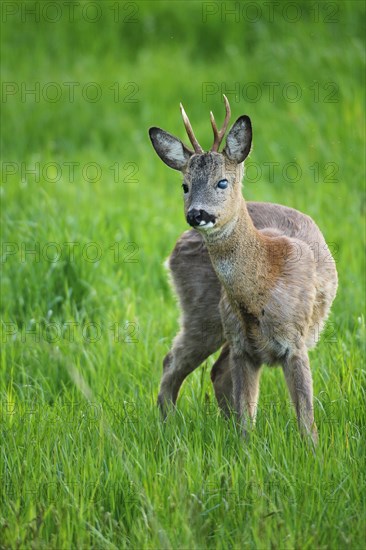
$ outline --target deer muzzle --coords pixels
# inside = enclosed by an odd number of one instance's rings
[[[206,229],[214,226],[216,222],[216,217],[201,209],[200,210],[196,209],[190,209],[187,213],[186,217],[188,224],[192,226],[192,227]]]

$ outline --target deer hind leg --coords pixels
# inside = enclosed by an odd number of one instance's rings
[[[283,370],[290,394],[292,400],[296,411],[299,428],[302,435],[309,435],[316,446],[318,440],[317,429],[314,421],[313,404],[313,387],[308,355],[306,349],[301,349],[294,352],[287,358],[283,365]]]
[[[230,411],[234,408],[233,397],[233,388],[230,364],[230,352],[229,345],[225,344],[222,349],[219,357],[213,366],[211,373],[211,380],[213,385],[216,398],[220,409],[221,409],[225,416],[229,417]]]
[[[185,378],[222,345],[223,341],[222,327],[220,321],[216,326],[210,325],[210,330],[206,331],[205,326],[196,321],[184,326],[173,342],[173,346],[164,359],[163,364],[163,371],[158,398],[158,403],[164,417],[169,406],[175,404],[180,388]]]
[[[161,410],[165,413],[167,405],[175,403],[182,383],[187,376],[222,345],[224,341],[223,330],[219,308],[221,285],[214,271],[206,248],[201,237],[196,231],[191,230],[184,233],[177,242],[168,262],[174,288],[179,299],[182,320],[181,329],[174,341],[171,349],[165,358],[163,364],[163,376],[161,382],[158,400]]]

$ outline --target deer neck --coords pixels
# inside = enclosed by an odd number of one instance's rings
[[[238,213],[232,221],[217,232],[209,234],[204,234],[206,244],[214,269],[230,300],[243,307],[255,315],[258,315],[267,299],[269,288],[269,276],[273,271],[268,252],[268,238],[258,232],[253,223],[248,212],[244,199],[243,198]]]

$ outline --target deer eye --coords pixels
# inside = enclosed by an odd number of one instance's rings
[[[220,189],[226,189],[228,186],[228,181],[225,179],[218,181],[217,187]]]
[[[185,194],[188,193],[189,190],[188,185],[183,183],[182,186],[183,190]]]

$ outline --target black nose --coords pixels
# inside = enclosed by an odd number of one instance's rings
[[[192,209],[188,211],[187,216],[187,222],[193,227],[198,226],[202,220],[203,218],[203,210]]]
[[[193,227],[198,227],[203,220],[206,224],[210,222],[215,223],[216,219],[215,216],[210,214],[204,210],[192,209],[190,209],[187,213],[187,222]]]

